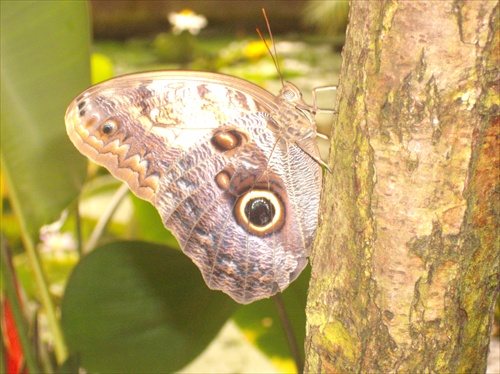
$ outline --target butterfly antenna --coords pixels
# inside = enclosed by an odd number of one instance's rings
[[[276,51],[276,47],[274,41],[270,25],[264,8],[262,8],[263,14],[265,19],[272,45],[273,49],[273,51],[271,51],[271,50],[262,34],[258,28],[256,30],[259,36],[265,45],[272,59],[278,73],[278,74],[283,87],[285,85],[284,84],[279,64],[278,56]]]

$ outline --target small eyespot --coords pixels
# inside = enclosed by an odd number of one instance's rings
[[[231,181],[231,176],[230,172],[226,170],[222,170],[222,171],[218,173],[215,177],[215,181],[218,187],[224,190],[228,189],[229,186]]]
[[[80,101],[77,106],[79,110],[81,110],[86,106],[87,102],[86,100],[82,100],[84,101]]]
[[[91,112],[92,107],[88,102],[88,100],[84,99],[86,100],[80,101],[77,105],[77,107],[79,111],[79,115],[80,117],[84,117],[90,110]]]
[[[219,151],[222,152],[229,151],[237,148],[244,144],[247,140],[245,135],[237,130],[226,130],[215,133],[211,140],[212,145]]]
[[[103,134],[109,135],[113,134],[117,129],[117,127],[118,127],[116,122],[112,120],[108,120],[101,126],[101,130]]]

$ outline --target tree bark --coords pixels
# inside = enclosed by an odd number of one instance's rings
[[[498,241],[500,208],[499,153],[500,102],[499,97],[499,6],[497,1],[406,1],[388,0],[374,2],[352,1],[338,95],[338,117],[333,129],[330,162],[334,172],[326,175],[318,236],[311,260],[312,272],[307,308],[306,372],[437,372],[456,373],[485,371],[494,307],[499,292],[500,250]]]

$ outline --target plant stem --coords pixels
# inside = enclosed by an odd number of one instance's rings
[[[83,253],[85,254],[88,253],[94,249],[104,230],[109,221],[123,199],[127,194],[129,190],[128,186],[126,184],[122,184],[122,185],[117,191],[114,195],[110,203],[99,219],[87,243],[84,247]]]
[[[25,212],[22,208],[16,193],[16,189],[11,189],[10,192],[12,204],[20,226],[21,238],[24,245],[25,251],[35,278],[35,282],[39,291],[40,299],[43,309],[46,314],[48,326],[53,338],[54,348],[57,363],[62,364],[66,359],[68,354],[67,349],[62,332],[61,326],[58,319],[54,303],[49,291],[48,284],[45,277],[40,260],[35,247],[34,238],[38,231],[28,227],[27,220],[25,216]],[[2,161],[2,171],[6,171],[4,175],[9,186],[13,184]],[[2,242],[2,247],[5,245]]]
[[[81,227],[81,219],[79,207],[79,199],[77,199],[74,205],[73,212],[74,210],[75,228],[75,233],[77,244],[77,251],[79,256],[81,257],[83,252]]]
[[[294,332],[286,311],[286,308],[284,304],[280,294],[279,293],[273,296],[281,321],[285,331],[287,341],[293,358],[296,364],[297,369],[298,373],[302,373],[304,364],[300,354],[300,352]]]
[[[55,305],[49,291],[48,284],[39,258],[33,241],[26,231],[22,230],[23,243],[32,269],[34,274],[36,283],[39,291],[42,305],[47,317],[47,321],[54,340],[54,350],[58,364],[62,364],[66,359],[68,354],[67,349],[59,320],[57,316]]]

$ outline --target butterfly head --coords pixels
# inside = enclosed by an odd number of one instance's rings
[[[316,125],[313,108],[303,101],[301,92],[296,86],[289,82],[285,82],[281,90],[276,99],[279,107],[279,112],[273,117],[278,123],[283,124],[281,135],[290,142],[297,142],[307,138],[314,137],[316,133]]]
[[[302,98],[302,94],[300,90],[293,84],[289,82],[285,82],[282,89],[281,90],[279,96],[283,98],[285,100],[292,103],[296,103],[298,101],[303,101]]]
[[[278,96],[278,100],[282,103],[288,106],[292,107],[296,109],[306,117],[309,122],[313,123],[315,113],[312,107],[305,102],[302,97],[302,94],[298,87],[289,82],[285,82]]]

